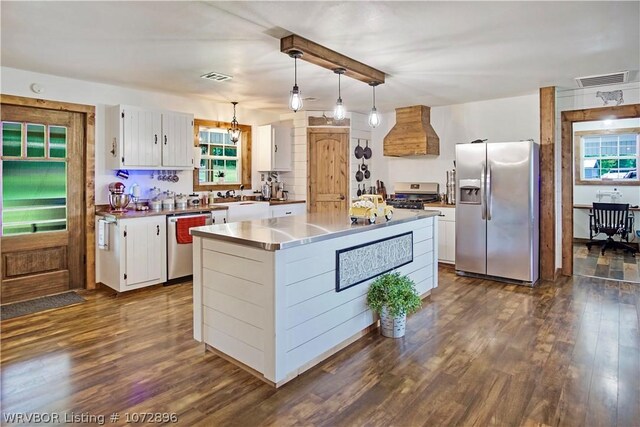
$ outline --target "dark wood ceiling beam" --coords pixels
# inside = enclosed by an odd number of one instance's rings
[[[291,51],[299,51],[303,53],[301,59],[330,70],[338,68],[343,68],[346,70],[345,75],[368,84],[374,82],[380,84],[385,83],[385,73],[372,67],[341,54],[316,43],[294,34],[281,38],[281,52],[288,54]]]

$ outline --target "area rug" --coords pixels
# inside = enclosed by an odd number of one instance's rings
[[[13,303],[0,306],[0,320],[5,320],[17,317],[35,313],[51,309],[63,307],[84,302],[86,300],[73,291],[63,293],[39,298],[31,300]]]

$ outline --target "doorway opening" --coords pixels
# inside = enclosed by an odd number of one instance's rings
[[[640,182],[637,171],[640,163],[640,109],[638,105],[629,106],[568,111],[562,113],[563,199],[563,273],[640,283],[640,256],[637,252],[640,239],[638,232],[640,221]]]

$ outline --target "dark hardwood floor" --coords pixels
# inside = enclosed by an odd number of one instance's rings
[[[545,283],[533,289],[455,276],[450,268],[441,269],[440,286],[420,312],[410,317],[406,338],[393,341],[373,332],[277,391],[203,348],[192,339],[190,284],[154,288],[116,297],[104,291],[88,294],[84,304],[1,322],[2,412],[70,412],[98,415],[120,412],[119,424],[124,424],[126,412],[176,412],[180,425],[320,425],[337,426],[370,425],[399,426],[494,425],[631,426],[640,424],[640,344],[639,323],[640,285],[580,277]]]

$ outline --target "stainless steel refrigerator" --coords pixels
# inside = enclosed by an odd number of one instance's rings
[[[456,146],[456,252],[455,265],[457,273],[463,275],[478,275],[532,286],[539,278],[539,145],[531,141],[515,142],[460,144]]]

